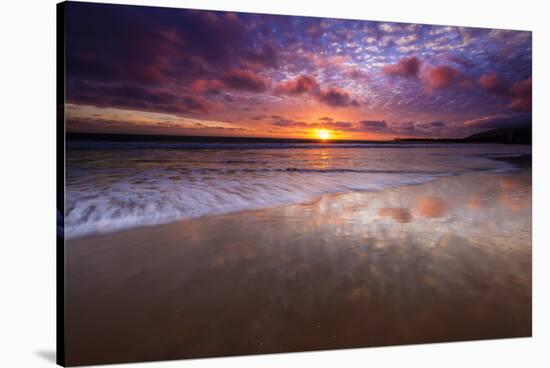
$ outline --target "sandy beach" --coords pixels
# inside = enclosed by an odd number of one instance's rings
[[[505,173],[477,172],[437,179],[425,184],[403,186],[382,191],[326,195],[314,201],[259,210],[207,216],[184,221],[68,240],[66,246],[67,288],[67,363],[73,365],[266,353],[527,336],[531,336],[531,173],[529,168]]]

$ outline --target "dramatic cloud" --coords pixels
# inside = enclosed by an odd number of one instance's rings
[[[142,9],[102,4],[74,4],[68,9],[67,24],[68,31],[74,30],[67,39],[67,72],[70,77],[85,77],[103,80],[121,80],[127,82],[157,82],[176,77],[176,73],[183,68],[187,71],[179,77],[206,73],[204,64],[227,65],[236,51],[246,44],[246,31],[243,23],[219,13],[161,8],[146,8]]]
[[[439,66],[430,68],[427,72],[427,77],[426,82],[429,88],[436,89],[449,87],[454,83],[458,81],[460,76],[460,72],[456,69],[452,67],[448,66]]]
[[[388,130],[388,126],[386,122],[385,121],[371,120],[364,120],[358,122],[359,128],[366,131],[371,132],[371,131],[378,132],[383,132]]]
[[[192,85],[192,91],[196,93],[219,94],[223,91],[224,85],[221,81],[215,80],[197,79]]]
[[[245,64],[246,64],[252,67],[257,67],[278,68],[279,64],[279,56],[277,51],[273,46],[269,44],[265,44],[262,48],[258,50],[254,49],[246,53],[244,60]]]
[[[107,108],[126,109],[128,120],[116,128],[121,130],[149,113],[162,113],[203,120],[244,122],[248,136],[311,136],[317,128],[334,129],[334,136],[353,139],[390,139],[396,137],[458,137],[498,125],[498,119],[488,124],[488,117],[520,117],[530,113],[532,102],[531,33],[527,32],[303,17],[289,17],[272,15],[69,2],[66,7],[66,102],[78,107],[86,123],[78,126],[91,127],[97,119],[96,131],[104,128],[108,132],[114,126],[97,117],[112,114]],[[221,131],[245,132],[224,127]]]
[[[276,88],[279,93],[290,95],[298,95],[307,94],[313,96],[319,101],[327,105],[334,107],[354,107],[359,106],[359,102],[347,92],[337,87],[321,88],[318,82],[314,77],[307,75],[302,75],[293,79],[283,82]]]
[[[311,76],[307,75],[302,75],[300,76],[288,81],[286,81],[280,84],[277,89],[279,92],[291,95],[297,95],[306,93],[309,94],[317,94],[320,88],[319,84],[315,78]]]
[[[383,71],[386,75],[404,77],[409,78],[413,77],[417,77],[420,69],[420,64],[421,66],[420,60],[416,57],[408,57],[400,60],[398,63],[390,65],[384,67]]]
[[[255,73],[249,70],[234,70],[225,75],[224,82],[226,86],[232,89],[250,92],[254,92],[258,93],[266,90],[269,82]]]
[[[193,82],[191,88],[194,93],[203,93],[216,95],[222,93],[224,90],[229,89],[240,91],[259,93],[265,91],[268,87],[269,81],[250,70],[232,70],[224,76],[222,80],[216,80],[198,79]]]
[[[321,89],[320,85],[314,77],[307,75],[301,75],[293,79],[281,83],[276,87],[277,92],[288,95],[299,95],[306,94],[314,97],[319,101],[329,106],[336,107],[342,107],[359,106],[359,102],[347,92],[340,88],[336,87],[332,87]]]
[[[361,82],[365,82],[371,80],[371,76],[370,74],[366,72],[356,68],[351,68],[353,69],[346,70],[344,74],[346,78],[349,78],[355,81]]]
[[[526,112],[531,111],[532,107],[532,80],[530,76],[529,78],[523,81],[517,83],[512,86],[511,91],[512,100],[509,106],[510,109],[514,111]]]
[[[211,104],[198,96],[183,94],[175,94],[168,90],[162,89],[151,89],[129,85],[90,84],[73,82],[68,84],[66,92],[72,96],[72,101],[76,103],[88,104],[100,107],[113,107],[126,108],[144,111],[148,111],[174,113],[188,113],[207,112]]]
[[[327,89],[322,91],[318,95],[318,100],[330,106],[337,107],[359,106],[359,102],[355,99],[348,93],[340,88],[335,87],[331,87]]]
[[[478,79],[479,83],[483,89],[490,93],[498,95],[508,95],[509,91],[509,87],[507,83],[492,72],[491,74],[484,74]]]
[[[530,77],[524,80],[515,83],[511,86],[495,74],[485,74],[480,77],[479,82],[480,84],[487,92],[495,95],[507,97],[511,100],[508,106],[510,110],[518,112],[530,112],[532,108],[532,78]]]

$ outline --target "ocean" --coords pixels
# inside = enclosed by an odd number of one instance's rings
[[[360,142],[319,142],[276,140],[190,138],[179,140],[168,140],[152,137],[134,141],[130,138],[119,140],[107,137],[92,140],[81,137],[67,140],[66,153],[65,234],[68,239],[219,214],[311,201],[325,194],[383,190],[387,188],[426,183],[440,177],[458,175],[474,171],[503,172],[517,169],[512,164],[492,158],[517,156],[531,153],[531,146],[490,144],[382,143]]]

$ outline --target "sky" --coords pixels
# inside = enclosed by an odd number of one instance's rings
[[[329,132],[334,139],[387,139],[417,137],[464,137],[484,130],[531,125],[531,32],[459,27],[305,17],[68,2],[66,6],[66,127],[69,132],[310,138],[318,137],[320,131]]]

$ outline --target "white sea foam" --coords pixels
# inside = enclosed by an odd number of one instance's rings
[[[308,201],[327,193],[340,193],[358,191],[376,191],[395,186],[424,183],[441,176],[454,175],[474,170],[510,170],[513,166],[483,156],[524,153],[531,148],[492,145],[419,147],[405,150],[399,147],[369,147],[294,147],[273,149],[254,146],[197,150],[193,149],[124,149],[112,150],[108,147],[67,151],[67,178],[65,232],[67,238],[71,238],[216,214]]]

